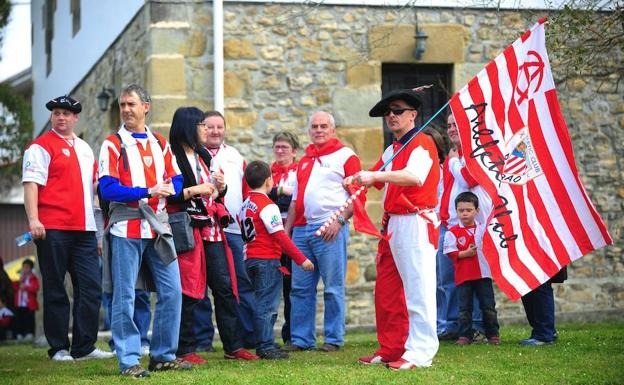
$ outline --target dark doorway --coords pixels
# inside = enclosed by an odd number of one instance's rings
[[[452,64],[389,64],[382,64],[382,94],[384,95],[393,89],[410,88],[431,84],[434,86],[428,89],[423,92],[422,97],[423,104],[418,115],[416,123],[418,127],[422,126],[431,116],[449,100],[452,95],[451,90]],[[430,125],[440,130],[444,133],[446,130],[446,112],[442,111]],[[389,131],[384,122],[384,142],[386,147],[392,143],[393,139],[392,135]]]

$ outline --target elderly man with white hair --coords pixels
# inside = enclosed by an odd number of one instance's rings
[[[307,272],[299,266],[293,266],[291,300],[291,345],[286,348],[291,351],[310,350],[316,347],[315,317],[316,313],[316,288],[320,277],[324,281],[324,344],[318,349],[325,352],[337,351],[344,343],[345,321],[345,306],[344,302],[347,250],[347,243],[349,236],[348,220],[352,214],[350,208],[328,227],[321,237],[313,235],[321,226],[345,201],[349,195],[342,184],[344,178],[355,174],[361,170],[360,160],[352,150],[344,146],[336,136],[335,120],[330,113],[319,111],[312,114],[309,121],[308,132],[312,143],[305,149],[305,153],[298,165],[296,182],[286,224],[286,232],[292,231],[292,239],[296,245],[317,268],[313,271]]]

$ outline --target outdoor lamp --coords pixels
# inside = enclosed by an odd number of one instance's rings
[[[109,103],[110,99],[114,96],[114,90],[109,88],[103,87],[102,91],[96,96],[98,105],[101,112],[103,112],[107,111],[109,107]]]

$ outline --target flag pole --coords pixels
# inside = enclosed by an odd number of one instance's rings
[[[346,209],[353,201],[355,199],[364,191],[365,187],[361,186],[347,199],[339,209],[335,211],[319,229],[314,233],[317,237],[322,235],[327,229]],[[437,111],[416,131],[412,135],[378,170],[376,171],[384,171],[396,156],[424,129],[450,104],[450,99]]]

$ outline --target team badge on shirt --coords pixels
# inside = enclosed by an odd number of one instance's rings
[[[62,152],[65,156],[70,157],[70,153],[69,149],[64,148],[63,147]]]
[[[466,238],[463,236],[462,236],[457,239],[458,244],[461,244],[459,245],[464,246],[466,243]]]
[[[275,215],[271,217],[270,223],[273,228],[277,227],[277,226],[281,225],[281,217],[276,215]]]
[[[143,156],[143,160],[144,164],[148,167],[151,167],[153,160],[152,156]]]

